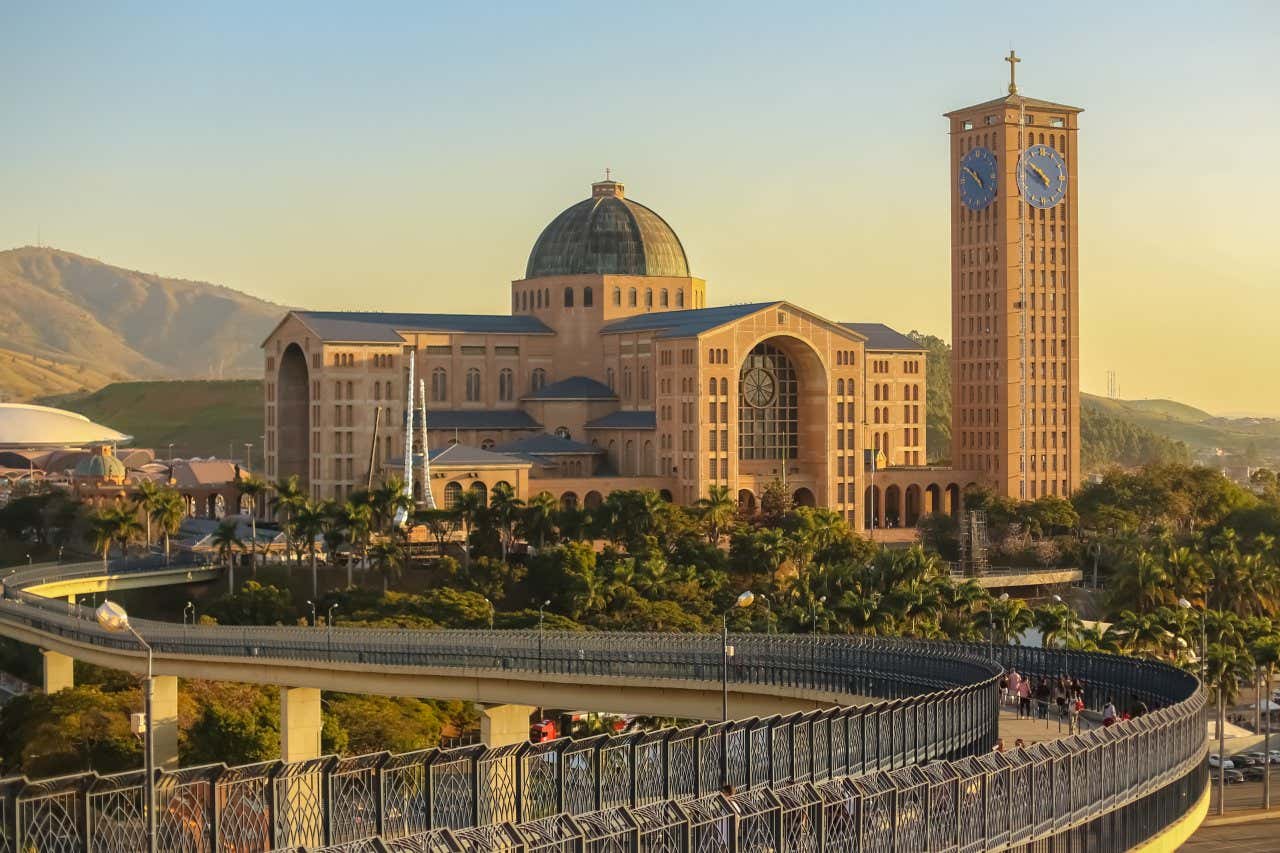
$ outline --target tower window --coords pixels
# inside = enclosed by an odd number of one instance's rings
[[[583,289],[583,307],[593,307],[593,291],[592,287],[588,286]]]
[[[637,306],[637,292],[636,288],[630,288],[628,292],[628,304],[631,308]]]
[[[481,371],[477,368],[469,368],[466,374],[466,400],[470,402],[477,402],[481,400],[482,392]]]
[[[574,293],[572,287],[566,287],[564,290],[564,307],[569,308],[574,307]]]
[[[616,307],[621,305],[621,287],[615,287],[613,291],[613,303]]]
[[[531,372],[530,381],[531,392],[536,392],[545,386],[546,382],[546,371],[541,368],[536,368]]]
[[[435,402],[442,402],[447,400],[448,390],[447,371],[443,368],[438,367],[432,371],[431,380],[431,399]]]
[[[499,399],[503,401],[509,401],[513,399],[514,389],[514,372],[509,368],[505,368],[500,371],[499,378]]]

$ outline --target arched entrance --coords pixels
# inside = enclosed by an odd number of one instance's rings
[[[829,391],[826,368],[814,347],[803,338],[784,334],[764,338],[753,345],[741,362],[737,379],[738,473],[744,480],[762,483],[777,478],[784,481],[793,476],[800,482],[819,482],[825,477],[829,463],[827,445],[831,427],[828,409]]]
[[[909,527],[916,527],[921,514],[922,504],[922,492],[919,484],[911,484],[906,489],[904,495],[905,500],[904,509],[904,526]]]
[[[886,528],[900,527],[902,518],[901,495],[901,489],[896,485],[890,485],[885,490],[884,501],[885,505],[884,516]]]
[[[753,493],[748,489],[741,489],[738,493],[738,507],[740,512],[746,515],[754,515],[756,511],[756,499]]]
[[[959,518],[961,504],[960,493],[960,489],[957,484],[951,483],[946,488],[946,511],[955,519]]]
[[[931,484],[925,488],[925,512],[928,514],[934,514],[943,512],[941,487],[937,484]]]
[[[602,496],[600,492],[592,490],[585,495],[583,503],[585,508],[589,510],[593,510],[598,509],[602,502]]]
[[[816,506],[816,500],[811,490],[805,487],[801,487],[793,493],[793,504],[797,506],[812,507]]]
[[[277,476],[281,479],[297,476],[304,491],[309,491],[310,427],[310,385],[306,356],[296,343],[291,343],[281,356],[277,386]]]
[[[569,491],[562,494],[560,501],[561,509],[567,511],[575,510],[578,506],[578,498],[575,492]]]

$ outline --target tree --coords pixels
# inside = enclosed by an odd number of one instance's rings
[[[383,538],[373,544],[369,552],[369,556],[375,571],[380,575],[382,582],[382,592],[386,593],[390,585],[398,581],[403,573],[403,550],[397,542],[390,538]]]
[[[233,625],[266,625],[289,624],[294,621],[295,612],[289,591],[270,585],[265,586],[254,580],[249,580],[239,590],[220,597],[208,606],[206,612],[220,624]]]
[[[1254,638],[1250,648],[1250,654],[1258,670],[1256,682],[1266,685],[1267,689],[1259,693],[1257,701],[1260,708],[1266,708],[1263,752],[1270,755],[1271,729],[1271,716],[1270,705],[1262,704],[1271,702],[1270,687],[1274,680],[1277,668],[1280,667],[1280,626],[1271,621],[1268,629]],[[1263,809],[1270,809],[1270,773],[1264,776]]]
[[[337,508],[336,515],[344,540],[352,545],[347,564],[347,586],[353,586],[353,567],[357,547],[363,544],[367,553],[367,540],[371,532],[372,512],[371,507],[367,502],[350,499]]]
[[[110,546],[114,543],[119,545],[122,557],[126,557],[129,543],[137,539],[144,529],[132,508],[110,506],[100,508],[91,518],[91,532],[97,548],[102,550],[104,571],[107,566]]]
[[[1208,645],[1205,664],[1205,684],[1209,687],[1211,697],[1217,704],[1217,731],[1219,744],[1218,753],[1220,758],[1218,770],[1218,814],[1222,814],[1224,808],[1223,797],[1225,782],[1225,709],[1236,702],[1239,692],[1239,684],[1252,676],[1253,664],[1246,651],[1239,644],[1215,642]]]
[[[270,486],[276,495],[275,504],[276,516],[290,546],[294,545],[296,515],[308,499],[301,487],[299,478],[296,474],[288,477],[279,479]]]
[[[774,478],[766,484],[761,494],[760,506],[762,522],[767,525],[776,525],[793,509],[793,497],[787,486],[779,479]]]
[[[440,555],[444,555],[446,544],[454,529],[454,518],[451,511],[442,509],[427,509],[415,512],[415,521],[424,525],[437,543]]]
[[[312,580],[312,600],[318,599],[318,573],[316,539],[324,534],[330,519],[330,514],[327,508],[317,502],[306,500],[292,510],[292,526],[305,545],[309,556]]]
[[[137,483],[134,500],[137,507],[143,515],[145,526],[145,541],[146,547],[149,553],[152,543],[152,535],[151,522],[164,492],[155,480],[143,479]]]
[[[709,542],[714,545],[718,543],[727,529],[731,528],[736,517],[737,509],[736,503],[732,498],[728,486],[714,485],[709,488],[707,497],[699,499],[695,505],[695,513],[706,533]]]
[[[165,564],[169,565],[171,558],[171,537],[179,531],[182,522],[186,516],[187,509],[185,501],[180,494],[171,489],[165,489],[159,493],[155,504],[151,512],[151,517],[157,524],[164,538],[164,546]]]
[[[267,492],[268,485],[265,481],[252,474],[242,474],[236,485],[242,500],[248,499],[248,512],[251,528],[250,549],[250,560],[252,575],[256,578],[258,564],[257,557],[256,514],[256,504],[259,497]]]
[[[1064,603],[1052,603],[1034,609],[1034,625],[1042,633],[1042,647],[1048,648],[1067,644],[1076,637],[1083,626],[1082,621],[1073,609]]]
[[[472,488],[462,490],[458,496],[452,511],[463,532],[463,564],[465,570],[470,567],[470,533],[479,515],[486,509],[484,499],[479,490]]]
[[[505,561],[516,539],[525,503],[516,497],[515,490],[508,484],[503,482],[495,485],[490,494],[490,510],[492,521],[497,532],[502,549],[501,554],[503,561]]]
[[[1010,598],[1005,600],[993,599],[989,605],[988,614],[994,642],[1001,645],[1008,645],[1012,639],[1020,636],[1034,625],[1034,614],[1022,599]]]
[[[235,590],[234,573],[234,553],[241,545],[237,530],[239,522],[235,517],[222,520],[211,536],[210,544],[214,547],[219,557],[226,565],[228,570],[229,592],[233,594]]]
[[[540,492],[529,499],[522,515],[521,524],[524,536],[528,542],[536,542],[538,550],[545,548],[548,542],[554,542],[556,534],[555,521],[558,509],[558,502],[549,492]],[[602,504],[602,511],[607,511],[606,506]]]

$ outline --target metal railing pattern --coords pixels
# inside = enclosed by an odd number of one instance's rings
[[[1205,705],[1195,677],[1161,664],[1111,656],[1029,648],[844,637],[740,635],[729,676],[733,685],[767,685],[887,698],[871,704],[641,733],[488,748],[483,745],[236,767],[213,765],[157,774],[160,848],[179,851],[380,850],[641,851],[884,851],[1001,849],[1050,838],[1103,838],[1100,849],[1123,849],[1182,815],[1204,785]],[[484,631],[395,632],[352,629],[181,627],[137,621],[157,653],[208,654],[359,662],[371,666],[454,666],[600,677],[719,680],[720,638],[694,635]],[[0,779],[0,851],[130,851],[144,848],[142,771],[105,776],[89,773],[49,780]],[[996,681],[1003,664],[1037,676],[1067,673],[1082,678],[1094,708],[1109,695],[1159,708],[1144,717],[1023,750],[993,753],[998,721]],[[66,605],[21,592],[17,576],[8,579],[0,620],[98,645],[133,648]]]

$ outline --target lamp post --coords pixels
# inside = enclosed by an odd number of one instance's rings
[[[338,609],[338,604],[334,603],[328,608],[328,612],[326,628],[326,635],[329,659],[331,662],[333,658],[332,651],[332,631],[334,615],[334,611]]]
[[[317,623],[316,604],[311,600],[306,600],[306,605],[308,605],[310,609],[311,617],[310,623],[312,627],[316,627]]]
[[[147,825],[147,853],[156,853],[157,847],[153,723],[153,657],[151,647],[131,625],[126,611],[118,604],[106,599],[95,611],[96,621],[107,631],[115,632],[128,631],[147,652],[147,671],[144,694],[145,731],[144,736],[145,778],[145,806]]]
[[[766,633],[767,635],[772,633],[772,618],[771,603],[769,597],[763,593],[758,596],[764,605],[766,610]]]
[[[1206,634],[1206,615],[1204,609],[1200,609],[1200,642],[1198,652],[1198,668],[1202,682],[1205,675],[1206,660],[1205,662],[1207,641]],[[1190,610],[1194,607],[1189,600],[1184,597],[1178,600],[1178,606],[1185,610]]]
[[[190,614],[190,625],[194,627],[195,619],[195,609],[193,604],[191,601],[187,601],[184,607],[183,612],[184,626],[188,625],[188,614]]]
[[[550,606],[550,600],[544,600],[539,606],[538,637],[538,667],[540,674],[543,670],[544,630],[544,612],[546,607]]]
[[[486,599],[486,603],[488,607],[489,614],[488,625],[491,632],[494,628],[496,610],[495,606],[491,600]]]
[[[736,598],[733,606],[722,614],[722,721],[727,721],[729,717],[728,706],[728,670],[730,658],[734,657],[735,649],[728,641],[727,620],[728,613],[735,608],[748,608],[754,603],[756,596],[750,590],[743,592]]]
[[[173,449],[175,445],[173,442],[168,442],[168,460],[171,466],[174,459]]]
[[[811,601],[812,623],[812,634],[816,640],[818,629],[817,609],[819,604],[824,604],[827,600],[827,596],[823,596],[812,602]]]

